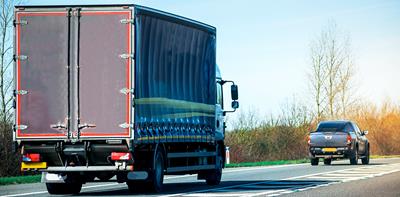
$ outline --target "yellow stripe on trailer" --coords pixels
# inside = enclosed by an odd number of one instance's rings
[[[37,169],[46,169],[47,167],[47,162],[22,162],[21,165],[21,170]]]

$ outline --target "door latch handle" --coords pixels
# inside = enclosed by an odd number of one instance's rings
[[[66,125],[62,124],[59,122],[60,123],[50,125],[51,128],[58,129],[58,130],[67,129]]]
[[[78,128],[79,128],[79,130],[87,128],[95,128],[96,126],[97,125],[93,124],[83,123],[85,124],[80,124]]]

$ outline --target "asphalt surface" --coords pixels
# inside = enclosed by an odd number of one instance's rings
[[[349,165],[349,160],[339,161],[333,161],[332,165],[326,166],[320,163],[319,167],[308,164],[284,165],[278,166],[243,168],[230,168],[224,170],[221,184],[213,187],[207,186],[203,180],[197,180],[197,175],[170,176],[166,176],[164,182],[164,192],[158,194],[150,193],[130,193],[125,184],[120,184],[111,182],[107,183],[95,183],[85,184],[81,191],[80,196],[182,196],[200,197],[205,196],[209,197],[216,196],[275,196],[279,195],[292,196],[400,196],[400,158],[392,159],[372,159],[370,165]],[[7,196],[11,197],[22,196],[50,196],[47,192],[44,184],[38,183],[33,184],[27,184],[0,186],[0,197]]]

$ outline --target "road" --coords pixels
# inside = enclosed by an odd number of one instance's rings
[[[200,197],[205,196],[209,197],[216,196],[275,196],[279,195],[288,196],[400,196],[400,158],[394,158],[390,159],[372,159],[370,165],[358,165],[356,166],[348,165],[348,160],[340,161],[335,161],[329,166],[322,165],[316,166],[310,166],[310,164],[302,164],[245,168],[233,168],[225,169],[223,173],[223,179],[220,185],[212,187],[208,186],[202,181],[196,180],[196,175],[168,176],[165,177],[165,188],[163,193],[159,194],[150,194],[136,193],[137,196],[181,196]],[[133,196],[129,193],[126,184],[111,183],[92,183],[84,185],[80,195],[83,196]],[[0,186],[0,196],[7,196],[11,197],[24,196],[49,196],[45,188],[44,184],[37,183],[33,184],[28,184]]]

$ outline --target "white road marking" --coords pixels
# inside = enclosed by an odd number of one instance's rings
[[[261,192],[247,191],[239,193],[234,196],[244,196],[248,197],[259,196],[279,196],[279,195],[308,190],[340,183],[380,176],[400,171],[400,162],[395,164],[390,164],[378,166],[368,166],[357,168],[356,167],[347,169],[325,172],[311,174],[283,179],[280,181],[291,180],[311,180],[310,185],[304,184],[294,184],[289,188],[281,188],[288,186],[279,184],[273,185],[274,181],[260,181],[260,182],[236,185],[218,188],[195,191],[164,196],[164,197],[175,196],[200,196],[198,197],[207,196],[216,196],[214,192],[218,191],[218,196],[231,196],[231,192],[240,190],[241,188],[245,188],[266,189]],[[311,179],[326,181],[332,181],[325,183],[312,183]],[[270,191],[271,187],[280,188],[282,189],[272,190]],[[258,184],[267,184],[270,183],[270,185],[264,186]]]
[[[257,167],[244,167],[234,168],[224,169],[223,173],[227,173],[249,171],[264,169],[271,169],[296,166],[309,165],[307,164],[289,164],[287,165],[265,166]],[[10,197],[25,196],[39,194],[44,194],[48,192],[46,191],[40,191],[36,192],[32,192],[15,194],[11,194],[0,196],[1,197]],[[107,184],[95,185],[82,187],[82,189],[86,189],[97,188],[105,189],[102,187],[115,186],[119,184],[120,183],[109,183]],[[171,179],[175,179],[189,177],[193,177],[197,176],[197,174],[193,174],[191,175],[171,176],[169,176],[165,177],[166,180]],[[96,190],[91,190],[94,191]]]
[[[190,194],[186,196],[191,197],[219,197],[219,196],[223,197],[240,196],[236,193],[227,193],[223,194],[219,193],[200,193],[196,194]]]

